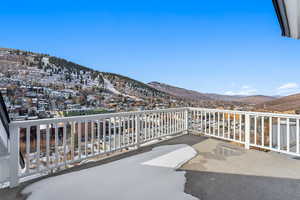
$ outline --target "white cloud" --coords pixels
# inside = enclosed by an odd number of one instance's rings
[[[251,87],[247,85],[245,85],[241,87],[243,88],[241,89],[250,89]]]
[[[284,84],[277,88],[277,94],[280,95],[289,95],[294,94],[299,92],[299,85],[296,83],[291,83],[293,82]]]
[[[296,89],[300,86],[296,83],[287,83],[282,85],[277,89],[280,90],[285,90]]]

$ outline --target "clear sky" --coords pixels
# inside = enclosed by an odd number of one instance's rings
[[[300,92],[300,41],[281,37],[280,30],[271,0],[219,0],[215,1],[193,0],[178,1],[174,0],[152,0],[94,1],[90,0],[80,1],[73,0],[31,1],[15,0],[17,1],[2,1],[0,7],[0,46],[39,52],[61,57],[98,70],[119,73],[144,82],[158,81],[203,92],[210,92],[228,94],[251,94],[282,95]]]

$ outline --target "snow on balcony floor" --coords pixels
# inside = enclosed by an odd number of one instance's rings
[[[181,145],[172,145],[155,147],[152,151],[126,158],[103,165],[46,179],[45,179],[28,186],[23,190],[22,194],[30,194],[28,200],[51,200],[55,199],[74,200],[78,199],[93,200],[115,200],[119,199],[126,200],[151,200],[155,199],[190,200],[198,199],[188,194],[184,193],[185,175],[185,171],[176,171],[177,168],[185,162],[193,158],[197,153],[192,147],[183,144]]]

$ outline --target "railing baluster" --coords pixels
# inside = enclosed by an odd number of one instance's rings
[[[223,117],[223,128],[222,126],[223,132],[223,138],[225,138],[225,112],[222,113]]]
[[[91,147],[92,155],[94,155],[94,122],[92,119],[91,124],[91,144],[92,146]]]
[[[50,135],[49,131],[50,133],[49,128],[50,124],[47,124],[46,127],[46,163],[48,170],[50,167]]]
[[[124,118],[125,117],[121,117],[121,125],[122,139],[122,145],[120,146],[124,147],[125,145],[125,140],[124,133],[125,135],[125,130],[124,125],[125,127]]]
[[[262,139],[260,140],[262,141],[261,144],[263,146],[265,146],[264,142],[265,144],[264,139],[264,118],[262,115],[261,120],[261,126],[262,132],[261,130],[262,135]]]
[[[26,128],[26,161],[25,159],[26,163],[26,173],[29,173],[30,163],[30,126],[29,126],[27,127]]]
[[[131,144],[130,143],[129,138],[130,129],[130,126],[129,115],[127,118],[127,132],[126,137],[127,145]]]
[[[233,127],[233,133],[234,131],[233,135],[235,141],[236,139],[236,114],[234,113]]]
[[[171,130],[172,128],[171,134],[175,133],[174,132],[175,122],[174,118],[175,116],[173,111],[171,114],[171,125],[172,123]]]
[[[110,117],[108,123],[109,121],[109,128],[108,126],[109,130],[109,151],[112,151],[112,147],[110,146],[112,146],[111,137],[111,119]]]
[[[218,133],[217,134],[219,138],[220,136],[220,112],[217,112],[217,116],[218,120],[217,123],[217,127]]]
[[[88,155],[88,143],[87,145],[88,139],[88,121],[83,122],[85,123],[85,157],[89,156]]]
[[[153,139],[154,136],[153,133],[154,135],[153,131],[154,127],[153,129],[153,121],[154,117],[151,113],[149,118],[150,118],[149,130],[150,128],[150,139]]]
[[[174,112],[174,134],[178,133],[177,132],[177,112]]]
[[[78,158],[81,159],[82,153],[81,149],[82,137],[82,121],[79,121],[78,124]]]
[[[148,133],[147,128],[147,123],[148,117],[147,119],[147,114],[144,114],[144,132],[143,141],[147,141],[147,131]]]
[[[59,158],[58,145],[58,124],[55,123],[54,127],[55,129],[55,166],[57,166],[59,162]]]
[[[257,116],[255,116],[254,119],[255,120],[254,123],[254,144],[257,145]]]
[[[116,117],[114,117],[113,120],[114,120],[113,133],[114,146],[113,150],[116,150]]]
[[[290,152],[290,122],[289,124],[290,121],[288,117],[286,120],[287,134],[287,152]]]
[[[211,134],[215,135],[215,130],[216,132],[215,125],[215,112],[213,112],[213,117],[212,130],[213,133]]]
[[[106,152],[106,121],[108,120],[104,119],[103,120],[103,125],[102,129],[103,127],[102,140],[103,148],[103,152]]]
[[[118,117],[118,143],[119,143],[118,147],[121,148],[122,147],[121,136],[122,124],[121,117]]]
[[[211,135],[211,114],[212,113],[208,112],[208,121],[209,119],[208,123],[208,127],[209,131],[208,134]]]
[[[136,144],[136,148],[139,148],[140,146],[140,134],[141,126],[140,128],[141,122],[140,115],[135,115],[135,136],[136,134],[135,138],[135,142],[134,143]]]
[[[41,143],[40,136],[41,138],[40,129],[40,125],[37,125],[37,137],[36,141],[37,139],[37,143],[36,147],[37,145],[37,151],[36,149],[37,153],[37,170],[39,173],[40,169],[40,162],[41,164],[40,159],[40,151]]]
[[[272,127],[273,129],[272,124],[272,117],[269,117],[269,148],[272,148],[273,145],[272,144],[273,135],[272,134]]]
[[[159,136],[160,138],[163,134],[163,113],[160,113],[160,115],[159,122],[160,120],[159,124],[160,128],[159,129]]]
[[[171,136],[174,132],[174,124],[175,126],[174,121],[174,112],[171,112]]]
[[[239,141],[242,141],[242,116],[240,113],[239,118]]]
[[[204,133],[206,136],[207,122],[207,114],[208,113],[204,112],[205,116],[204,114],[204,126],[205,124],[204,129]]]
[[[101,150],[100,151],[101,148],[101,144],[100,146],[101,142],[100,139],[101,141],[100,132],[101,132],[100,125],[100,120],[97,120],[97,146],[98,150],[97,148],[97,154],[100,154]]]
[[[299,133],[300,135],[299,130],[299,119],[296,119],[296,153],[299,154]]]
[[[72,160],[74,160],[75,154],[75,143],[74,145],[75,139],[75,128],[76,130],[75,125],[76,125],[75,122],[71,122],[71,134],[70,132],[71,136],[71,154]]]
[[[170,135],[171,129],[171,122],[170,124],[171,121],[170,114],[168,111],[167,116],[167,128],[168,132],[167,130],[167,135]]]
[[[157,114],[154,114],[154,120],[155,118],[154,125],[154,138],[157,138],[157,126],[158,128],[157,123]]]
[[[278,149],[280,152],[281,146],[280,141],[281,143],[280,139],[281,141],[281,136],[280,131],[281,133],[280,129],[280,126],[281,120],[282,119],[278,118],[278,120],[277,124],[278,122],[277,127],[277,138],[278,142],[277,140]]]
[[[131,129],[131,135],[130,133],[131,137],[130,136],[131,140],[131,143],[129,144],[133,145],[134,143],[134,119],[135,121],[134,116],[131,115],[130,117]]]
[[[203,112],[201,110],[201,131],[203,134]]]
[[[146,132],[145,130],[145,141],[148,141],[149,139],[149,127],[148,129],[149,125],[149,116],[147,113],[145,116],[146,127],[145,125]]]
[[[245,116],[245,147],[246,149],[250,149],[250,127],[251,129],[250,122],[251,124],[250,116],[251,115],[247,114]]]
[[[177,128],[178,125],[177,122],[178,114],[179,113],[175,112],[175,120],[174,118],[175,122],[175,132],[176,134],[178,130],[178,126]]]
[[[230,116],[231,118],[230,113],[228,113],[228,133],[227,138],[230,139],[231,137],[231,132],[230,134],[231,130],[231,123],[230,125],[231,121],[230,123]]]
[[[166,119],[167,117],[166,122],[166,128],[167,132],[166,135],[169,135],[170,131],[170,115],[168,111],[166,114]]]
[[[66,160],[67,162],[66,153],[66,141],[67,137],[66,136],[66,131],[67,133],[66,128],[67,128],[66,123],[64,123],[63,132],[63,157],[65,168],[66,166]]]

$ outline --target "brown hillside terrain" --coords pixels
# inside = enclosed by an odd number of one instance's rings
[[[158,90],[169,94],[175,96],[185,99],[196,101],[203,100],[213,100],[204,94],[196,91],[184,89],[184,88],[177,87],[162,83],[156,82],[151,82],[147,84]]]
[[[260,104],[270,101],[277,99],[276,97],[267,96],[259,95],[254,95],[256,96],[252,96],[242,97],[238,99],[234,100],[235,101],[251,104]]]
[[[279,112],[294,110],[299,110],[300,108],[300,94],[296,94],[292,95],[280,98],[270,101],[262,103],[258,105],[257,104],[257,109],[262,109],[272,111],[281,111]]]

